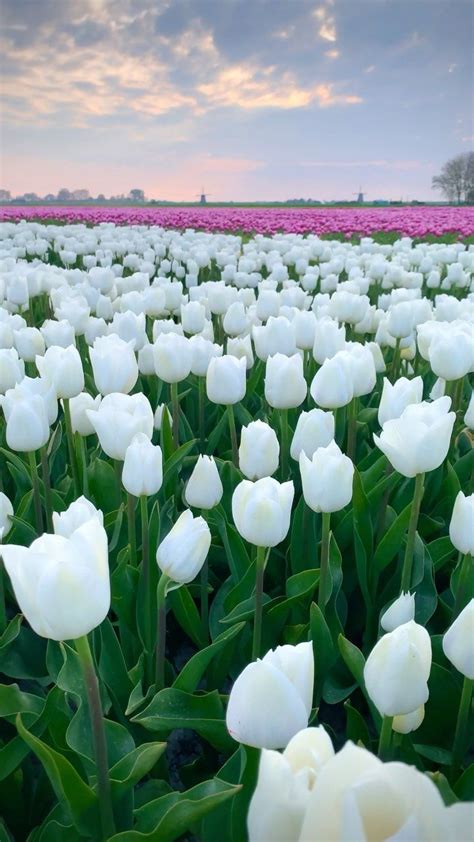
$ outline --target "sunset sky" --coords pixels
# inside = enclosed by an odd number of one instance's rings
[[[348,198],[361,185],[369,198],[437,199],[430,181],[445,159],[473,147],[472,64],[473,6],[470,0],[227,0],[0,0],[1,40],[2,110],[0,186],[16,194],[34,190],[40,195],[66,187],[111,195],[142,187],[149,198],[191,201],[204,185],[212,200],[264,200],[309,197],[321,200]]]

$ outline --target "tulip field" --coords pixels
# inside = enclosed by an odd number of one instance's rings
[[[472,208],[320,209],[2,208],[0,246],[0,842],[400,842],[468,842],[474,834],[474,250]],[[389,243],[373,232],[394,232]]]

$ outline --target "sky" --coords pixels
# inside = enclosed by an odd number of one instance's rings
[[[1,129],[0,134],[0,186],[13,192],[55,193],[63,187],[113,195],[141,187],[149,198],[192,202],[203,186],[211,201],[282,200],[304,196],[320,200],[348,199],[362,187],[368,199],[436,200],[430,180],[446,159],[473,148],[473,5],[470,0],[0,0]]]

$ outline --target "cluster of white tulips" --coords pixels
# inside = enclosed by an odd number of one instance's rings
[[[468,839],[473,820],[468,738],[474,676],[474,397],[474,247],[420,243],[402,237],[390,246],[363,237],[358,244],[291,234],[252,237],[107,224],[95,226],[0,223],[0,557],[0,632],[13,652],[15,602],[38,637],[74,644],[87,686],[97,776],[87,784],[98,803],[102,839],[132,828],[142,833],[140,810],[122,819],[103,710],[138,740],[146,727],[166,735],[175,727],[190,727],[225,754],[229,738],[241,744],[239,770],[230,759],[215,779],[228,787],[227,830],[235,842],[301,842]],[[441,674],[451,681],[450,745],[429,746],[436,712],[431,690]],[[176,837],[142,819],[150,838],[176,838],[200,820],[203,840],[218,839],[207,815],[214,805],[206,789],[207,809],[176,820]],[[123,681],[130,684],[125,705],[104,666],[104,622],[120,653]],[[201,712],[200,680],[214,705],[227,693],[226,734],[214,742],[212,721],[225,719],[211,705]],[[49,678],[67,695],[71,690],[51,665],[72,651],[72,644],[48,655]],[[187,640],[198,650],[180,673],[176,658]],[[70,825],[87,837],[87,820],[74,807]],[[28,745],[44,764],[46,756],[31,737]],[[7,675],[15,680],[29,674],[15,671],[7,657]],[[79,752],[72,725],[66,743]],[[28,732],[19,712],[19,733]]]

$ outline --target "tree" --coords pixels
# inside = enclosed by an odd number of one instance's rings
[[[440,174],[432,178],[432,189],[441,190],[450,202],[456,201],[458,204],[462,201],[472,202],[474,193],[474,152],[467,152],[456,156],[448,161],[442,166]]]
[[[145,200],[145,195],[143,190],[142,189],[134,188],[136,189],[131,189],[129,193],[129,197],[130,201],[137,202],[144,202]]]

